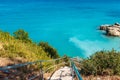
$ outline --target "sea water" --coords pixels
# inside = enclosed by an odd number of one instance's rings
[[[61,56],[66,55],[73,57],[78,56],[83,57],[87,57],[94,53],[95,52],[101,50],[110,50],[113,48],[116,50],[120,50],[120,38],[116,37],[109,37],[105,36],[102,32],[98,30],[98,27],[103,24],[113,24],[116,22],[120,22],[120,1],[118,0],[4,0],[0,0],[0,29],[4,31],[10,32],[11,34],[15,31],[19,29],[23,29],[28,32],[30,37],[33,41],[39,43],[37,42],[43,41],[47,42],[55,48],[56,48],[58,52]]]

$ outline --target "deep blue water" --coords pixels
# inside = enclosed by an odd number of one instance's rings
[[[23,29],[30,33],[30,38],[32,38],[35,42],[44,41],[49,42],[49,44],[55,47],[58,51],[61,56],[65,54],[72,57],[76,56],[85,57],[86,57],[92,54],[96,51],[105,49],[109,50],[113,48],[117,50],[120,50],[120,38],[111,37],[107,37],[105,36],[99,31],[96,29],[102,24],[112,24],[116,22],[120,22],[120,0],[4,0],[0,0],[0,28],[1,30],[10,32],[11,34],[15,31],[19,29]]]

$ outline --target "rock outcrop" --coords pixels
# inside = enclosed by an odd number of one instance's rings
[[[116,23],[112,25],[104,24],[106,25],[101,25],[99,28],[99,30],[104,30],[106,33],[106,35],[111,36],[119,36],[120,38],[120,24],[118,23]]]

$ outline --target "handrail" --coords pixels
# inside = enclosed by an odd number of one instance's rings
[[[45,71],[41,68],[44,68],[42,66],[43,64],[41,63],[46,62],[54,62],[52,61],[56,62],[55,61],[64,59],[66,57],[61,57],[63,58],[59,58],[50,60],[38,60],[33,62],[29,62],[18,64],[17,64],[10,66],[0,67],[0,71],[6,72],[4,73],[7,74],[11,74],[12,72],[8,70],[13,69],[15,69],[29,65],[34,65],[32,64],[40,63],[39,74],[40,75],[31,76],[33,77],[28,78],[28,80],[31,80],[37,78],[44,80],[44,75],[43,77],[44,73],[43,71]]]
[[[31,65],[39,62],[49,62],[59,60],[64,58],[65,57],[61,58],[50,60],[39,60],[32,62],[28,62],[21,64],[17,64],[10,66],[8,66],[0,68],[1,72],[3,70],[9,69],[12,69],[22,67],[27,65]]]
[[[46,70],[42,73],[44,73],[50,69],[62,64],[66,64],[67,63],[64,62],[60,63],[56,65],[54,65],[50,67]]]
[[[42,62],[50,62],[63,59],[66,57],[63,57],[61,58],[49,60],[39,60],[32,62],[28,62],[21,64],[17,64],[10,66],[0,67],[0,71],[5,71],[10,69],[14,69],[25,66],[34,64],[39,63],[40,63],[40,74],[35,76],[33,76],[27,80],[31,80],[35,78],[41,76],[39,77],[43,78],[43,75],[45,72],[51,68],[56,66],[59,65],[58,63],[57,65],[53,65],[53,66],[48,68],[48,69],[43,72],[42,67]],[[78,79],[78,80],[82,80],[82,78],[75,64],[76,62],[76,60],[74,63],[74,59],[76,58],[69,58],[70,64],[71,62],[71,67],[75,73]],[[65,62],[59,64],[61,64],[63,64],[64,63],[65,65]],[[41,79],[43,80],[45,79]],[[77,62],[77,63],[78,63],[79,62]],[[8,72],[9,72],[9,71],[8,70]]]
[[[72,69],[73,69],[78,79],[78,80],[82,80],[82,78],[74,62],[71,58],[70,60]]]
[[[78,80],[82,80],[82,78],[76,66],[74,65],[76,64],[73,64],[73,68],[77,76]]]

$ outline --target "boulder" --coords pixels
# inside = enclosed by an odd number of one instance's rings
[[[112,25],[102,25],[100,26],[100,30],[102,30],[106,31],[106,35],[111,36],[120,36],[120,24],[118,23],[116,23]]]
[[[120,29],[119,28],[109,27],[106,29],[106,34],[109,36],[120,36]]]

